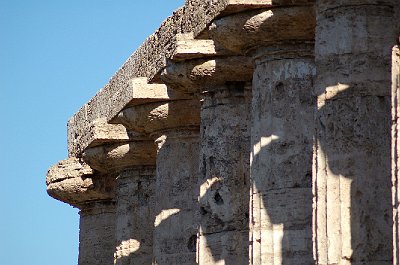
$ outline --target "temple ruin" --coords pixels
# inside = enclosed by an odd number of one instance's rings
[[[122,66],[106,85],[68,121],[68,158],[49,168],[46,180],[49,196],[80,209],[80,224],[79,265],[248,265],[382,265],[399,264],[400,138],[400,50],[398,46],[400,31],[400,0],[187,0],[184,6],[167,19]]]

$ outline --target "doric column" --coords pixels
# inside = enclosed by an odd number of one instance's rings
[[[197,177],[198,173],[199,135],[199,102],[195,100],[177,100],[177,101],[153,103],[129,107],[122,111],[112,122],[123,123],[126,127],[135,131],[150,134],[155,140],[158,147],[156,167],[155,206],[156,218],[154,224],[153,244],[154,258],[154,264],[165,265],[174,264],[191,265],[196,264],[197,214],[198,205],[197,200],[198,192]]]
[[[189,93],[196,93],[201,95],[200,150],[200,167],[198,180],[200,187],[199,201],[200,207],[199,221],[200,225],[197,252],[197,260],[199,265],[212,264],[248,264],[248,215],[249,193],[249,167],[250,133],[248,127],[250,119],[250,84],[245,82],[251,81],[253,69],[251,59],[241,56],[217,57],[221,54],[214,53],[214,58],[193,60],[186,60],[182,62],[169,62],[163,74],[163,80],[171,86]],[[193,51],[200,45],[206,51],[204,41],[191,41]],[[209,46],[215,45],[211,40]],[[177,56],[182,59],[184,55]]]
[[[116,181],[116,194],[115,198],[116,204],[115,225],[115,258],[113,264],[118,265],[145,264],[152,265],[153,251],[153,225],[155,217],[154,200],[155,170],[155,164],[156,148],[152,140],[137,136],[132,138],[127,142],[109,144],[88,148],[83,152],[83,158],[91,167],[100,172],[113,172],[117,176]]]
[[[114,199],[115,187],[115,183],[111,176],[107,176],[97,175],[88,165],[76,158],[71,158],[60,162],[51,168],[48,173],[46,181],[49,195],[56,199],[67,203],[80,209],[79,259],[78,265],[95,265],[112,264],[114,255],[115,207]]]
[[[247,12],[225,17],[215,21],[211,27],[211,36],[216,42],[232,51],[248,54],[254,59],[254,69],[252,90],[251,127],[251,139],[252,147],[250,164],[251,168],[250,229],[250,264],[313,264],[312,249],[312,191],[311,187],[312,175],[313,112],[315,100],[312,95],[315,72],[313,53],[314,23],[314,10],[312,5],[279,7]]]
[[[317,133],[316,137],[317,143],[315,153],[315,212],[316,258],[319,264],[392,264],[392,220],[391,193],[391,150],[390,145],[391,105],[391,52],[396,40],[395,29],[394,6],[399,4],[397,0],[377,1],[373,0],[341,1],[319,0],[317,4],[317,22],[315,55],[318,76],[315,87],[318,98],[318,110],[316,116]]]

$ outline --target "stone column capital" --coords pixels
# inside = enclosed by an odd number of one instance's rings
[[[146,104],[144,105],[140,105],[124,109],[119,114],[113,121],[113,122],[122,124],[129,129],[138,132],[147,134],[179,128],[198,127],[200,123],[200,102],[196,99],[191,100],[180,100],[167,102]]]
[[[153,141],[147,138],[142,139],[138,139],[129,142],[109,144],[88,148],[83,152],[83,160],[91,166],[92,168],[104,173],[111,172],[115,172],[117,173],[129,167],[142,166],[150,166],[155,165],[156,153],[156,147]]]
[[[98,174],[87,164],[76,158],[70,158],[59,162],[49,169],[46,177],[47,191],[50,196],[56,199],[69,204],[80,209],[85,204],[92,201],[111,200],[114,198],[115,190],[115,183],[112,177],[106,177]]]
[[[239,82],[248,82],[252,80],[253,70],[253,63],[251,57],[241,56],[230,56],[226,57],[220,57],[199,59],[189,60],[177,62],[169,61],[161,76],[162,80],[174,89],[188,93],[197,93],[209,90],[215,87],[224,85],[228,83]]]
[[[269,46],[281,43],[290,43],[294,41],[314,41],[316,21],[315,23],[315,9],[312,3],[308,2],[295,6],[276,6],[269,8],[253,10],[235,14],[214,20],[209,29],[209,33],[212,39],[219,45],[238,54],[246,54],[260,47]]]

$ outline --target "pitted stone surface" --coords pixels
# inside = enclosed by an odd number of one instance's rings
[[[240,54],[247,53],[252,50],[259,47],[272,45],[278,43],[294,41],[310,41],[314,39],[315,31],[315,11],[314,6],[307,6],[280,7],[264,9],[241,13],[221,18],[214,21],[210,28],[210,34],[212,39],[218,44],[232,51]]]
[[[400,113],[400,103],[399,99],[400,91],[400,51],[399,46],[395,46],[393,50],[392,57],[392,192],[393,214],[393,233],[394,237],[393,246],[393,265],[400,265],[400,219],[399,213],[400,197],[400,185],[399,181],[400,169],[400,163],[399,159],[400,151],[399,133],[400,119],[399,121]]]
[[[101,200],[108,200],[114,198],[115,186],[112,178],[105,177],[94,173],[93,169],[83,162],[75,158],[69,158],[58,163],[48,170],[47,177],[46,176],[47,191],[49,195],[56,199],[72,205],[81,209],[82,204],[92,201]]]
[[[163,265],[170,264],[192,265],[196,264],[196,247],[198,220],[198,187],[197,182],[199,163],[199,136],[198,129],[188,130],[177,128],[163,133],[156,141],[159,146],[157,160],[155,206],[156,214],[156,218],[154,226],[154,260],[155,264]]]
[[[101,118],[95,120],[86,127],[81,131],[74,131],[68,130],[68,145],[69,157],[80,157],[82,153],[86,148],[111,142],[126,141],[135,136],[135,133],[127,131],[125,127],[121,125],[108,124],[106,118]],[[72,126],[75,122],[75,116],[68,123],[68,127]]]
[[[155,170],[154,166],[145,166],[141,167],[137,167],[125,170],[118,176],[117,192],[116,219],[116,240],[115,265],[148,265],[152,264],[153,254],[153,235],[155,216],[155,199],[154,195],[155,187]]]
[[[196,37],[205,30],[212,20],[220,15],[224,12],[234,12],[267,6],[271,5],[271,0],[253,0],[249,2],[246,0],[220,0],[216,1],[212,0],[205,1],[201,0],[187,0],[185,6],[175,11],[173,15],[165,20],[157,31],[153,34],[136,50],[103,88],[86,104],[72,117],[68,124],[69,135],[73,136],[68,140],[71,146],[70,141],[85,134],[94,120],[101,118],[112,119],[112,114],[116,114],[122,110],[119,102],[130,102],[132,99],[132,94],[128,93],[131,80],[135,78],[144,78],[150,80],[165,67],[167,58],[172,58],[176,47],[176,34],[183,33],[191,33]],[[114,95],[123,95],[116,103],[117,109],[113,103]]]
[[[318,73],[315,86],[318,99],[318,109],[316,115],[316,136],[314,180],[315,186],[315,253],[318,264],[342,263],[347,264],[392,264],[392,208],[388,205],[391,200],[391,176],[390,127],[391,113],[390,106],[391,68],[392,48],[395,44],[397,27],[394,22],[394,7],[399,1],[336,1],[324,0],[317,2],[317,20],[315,56]]]
[[[171,87],[177,90],[188,93],[197,93],[212,90],[215,86],[219,86],[231,83],[244,82],[251,81],[253,74],[253,63],[251,58],[243,56],[230,56],[211,59],[187,60],[183,62],[169,62],[163,72],[162,71],[161,79]]]
[[[115,236],[115,203],[111,201],[97,201],[99,202],[88,203],[81,209],[80,214],[79,256],[78,263],[80,265],[97,265],[114,264]]]
[[[180,127],[184,126],[188,127],[193,126],[198,126],[200,123],[200,102],[197,100],[180,100],[178,101],[146,104],[128,108],[122,111],[113,121],[113,122],[122,124],[132,130],[141,133],[150,133],[161,130],[168,130],[172,128]]]
[[[313,95],[313,81],[315,74],[314,59],[311,54],[313,46],[304,47],[298,46],[287,46],[287,50],[270,50],[256,60],[255,78],[253,79],[251,136],[252,140],[251,167],[251,181],[250,242],[251,265],[296,264],[309,265],[313,264],[312,247],[312,153],[314,128],[313,123],[313,114],[315,102]],[[285,58],[285,53],[292,55]]]
[[[250,132],[249,128],[250,114],[250,92],[246,90],[245,83],[239,83],[233,88],[229,86],[221,86],[203,95],[204,99],[201,112],[200,170],[199,174],[200,192],[199,198],[200,210],[200,222],[198,258],[201,264],[222,264],[241,265],[248,264],[248,259],[249,187],[249,176]]]
[[[92,168],[104,173],[113,172],[117,172],[122,169],[140,165],[154,165],[156,158],[156,146],[152,140],[145,139],[140,141],[138,140],[126,143],[116,144],[111,144],[88,148],[83,152],[83,160],[91,166]]]

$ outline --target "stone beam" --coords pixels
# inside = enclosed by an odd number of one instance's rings
[[[137,135],[135,133],[127,131],[123,126],[119,125],[109,124],[108,122],[118,114],[125,107],[160,101],[165,101],[188,97],[178,92],[170,91],[164,84],[148,84],[146,78],[136,78],[129,81],[129,87],[114,94],[102,94],[102,98],[95,97],[88,103],[83,106],[80,111],[71,118],[68,123],[68,141],[69,155],[80,157],[84,149],[108,142],[125,141]],[[94,117],[93,108],[102,108],[102,116],[98,118]]]
[[[110,143],[120,142],[127,141],[136,134],[135,133],[127,131],[124,126],[120,125],[108,124],[105,118],[94,119],[92,123],[88,123],[86,127],[74,127],[74,131],[70,129],[71,124],[76,124],[76,119],[79,119],[81,117],[73,117],[68,124],[69,129],[68,132],[68,151],[70,157],[81,157],[81,153],[87,148],[93,147],[99,145]]]
[[[213,40],[209,39],[194,39],[193,33],[186,34],[177,34],[175,39],[175,49],[171,57],[172,60],[177,61],[210,57],[221,56],[233,55],[233,53],[229,51],[224,48],[217,45]]]
[[[79,145],[80,140],[76,140],[76,138],[84,137],[86,131],[90,130],[91,123],[100,118],[110,120],[127,104],[132,103],[132,99],[139,98],[135,93],[140,90],[146,93],[149,87],[137,89],[131,86],[134,78],[143,78],[149,80],[153,80],[156,76],[166,65],[167,59],[178,57],[180,52],[185,53],[185,51],[177,51],[177,44],[179,48],[179,42],[176,38],[177,34],[192,34],[193,38],[197,38],[204,32],[208,30],[208,27],[214,19],[230,14],[247,10],[283,5],[289,5],[308,4],[314,2],[310,0],[227,0],[211,1],[187,0],[185,6],[175,11],[173,15],[165,20],[157,31],[148,38],[128,59],[104,87],[86,104],[72,117],[68,123],[70,156],[78,155],[85,147],[75,149],[74,145]],[[210,49],[210,41],[199,41],[204,44],[206,49],[200,52],[205,54],[214,52]],[[187,54],[194,52],[186,51]],[[169,98],[174,97],[168,94]],[[220,49],[216,48],[217,53]]]

